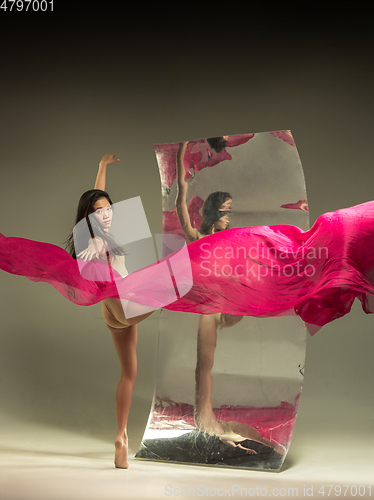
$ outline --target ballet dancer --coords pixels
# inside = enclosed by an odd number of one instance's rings
[[[239,443],[247,439],[259,442],[273,448],[279,453],[284,454],[286,450],[283,446],[264,438],[259,431],[244,423],[236,422],[224,422],[216,419],[212,405],[211,398],[213,383],[213,378],[211,373],[214,363],[214,356],[217,343],[217,329],[230,327],[238,323],[243,317],[225,313],[208,314],[200,315],[199,320],[197,342],[197,360],[195,374],[195,400],[194,415],[196,427],[210,435],[216,435],[225,443],[245,449],[247,453],[255,453],[253,449],[245,448]],[[220,191],[211,193],[206,199],[202,208],[202,220],[199,229],[192,227],[186,201],[188,186],[185,177],[184,159],[188,141],[179,144],[176,161],[177,167],[177,191],[176,204],[177,214],[182,228],[188,241],[191,242],[227,229],[229,225],[229,216],[232,205],[232,197],[230,193]],[[227,141],[225,137],[207,139],[210,147],[217,152],[221,151]]]
[[[152,314],[148,313],[128,319],[125,315],[120,298],[105,298],[102,302],[102,314],[105,322],[111,333],[120,364],[121,370],[121,377],[117,388],[116,397],[117,436],[115,442],[115,468],[128,468],[128,445],[127,424],[132,398],[132,394],[137,374],[137,357],[136,353],[137,335],[137,324]],[[127,276],[128,272],[126,268],[124,252],[115,242],[110,233],[113,214],[112,208],[113,202],[105,190],[106,178],[106,171],[108,166],[119,161],[116,157],[117,153],[105,154],[100,162],[94,188],[84,193],[79,200],[75,222],[76,226],[84,217],[94,225],[94,233],[87,243],[87,247],[76,255],[73,232],[70,235],[67,241],[67,248],[72,257],[81,259],[86,262],[92,260],[96,260],[107,263],[123,277]],[[87,218],[92,213],[93,217]]]

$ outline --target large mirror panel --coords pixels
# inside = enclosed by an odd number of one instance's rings
[[[156,383],[154,397],[146,430],[136,457],[145,459],[279,471],[290,445],[302,387],[306,345],[306,328],[297,316],[269,318],[240,317],[227,314],[198,315],[162,309],[160,313]],[[309,225],[307,200],[303,171],[294,141],[290,130],[226,136],[177,143],[154,145],[161,178],[163,209],[163,234],[180,234],[188,243],[197,238],[209,237],[212,233],[234,227],[283,224],[293,224],[306,231]]]

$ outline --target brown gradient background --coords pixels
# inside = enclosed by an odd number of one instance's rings
[[[163,3],[148,11],[145,3],[124,13],[120,8],[90,11],[55,0],[55,13],[46,15],[1,13],[2,46],[0,166],[1,170],[1,233],[10,236],[18,236],[62,245],[73,225],[77,202],[81,193],[93,186],[99,160],[104,153],[116,151],[121,161],[108,169],[107,188],[115,202],[140,195],[153,233],[161,233],[161,203],[160,184],[153,144],[195,139],[210,136],[291,129],[304,167],[310,211],[311,223],[324,212],[365,202],[374,198],[373,141],[373,45],[367,5],[339,3],[339,13],[325,12],[325,3],[304,2],[300,11],[271,2],[264,7],[227,8],[213,14],[180,2],[176,11]],[[114,394],[120,371],[110,336],[101,317],[100,305],[84,308],[69,303],[51,287],[1,272],[0,418],[44,424],[89,435],[105,435],[111,441],[115,434]],[[371,422],[368,439],[373,437],[374,318],[364,314],[357,303],[349,315],[326,326],[314,338],[308,338],[304,389],[298,418],[313,418],[323,426],[324,419]],[[130,425],[146,423],[153,389],[157,340],[157,319],[152,317],[139,327],[139,373]]]

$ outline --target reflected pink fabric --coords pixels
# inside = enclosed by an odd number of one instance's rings
[[[222,406],[213,410],[217,419],[227,422],[232,421],[242,422],[255,428],[260,431],[263,436],[278,443],[289,445],[291,441],[293,432],[300,398],[300,394],[298,394],[293,405],[287,402],[283,402],[279,405],[275,407],[230,406]],[[173,403],[164,406],[155,408],[153,412],[153,420],[148,426],[153,429],[184,429],[186,424],[195,427],[194,414],[194,406],[184,403]]]
[[[0,237],[0,268],[7,272],[25,276],[31,280],[49,283],[72,302],[81,305],[90,305],[109,297],[121,297],[156,308],[168,304],[166,309],[205,314],[220,312],[241,315],[264,317],[297,314],[309,325],[309,330],[312,335],[323,325],[348,313],[355,298],[360,298],[365,313],[374,312],[374,201],[322,215],[308,232],[293,226],[283,225],[239,228],[220,232],[189,244],[187,248],[191,264],[193,280],[192,288],[183,296],[175,300],[175,289],[170,290],[170,276],[165,280],[165,265],[153,264],[122,278],[113,270],[114,282],[100,281],[107,264],[97,261],[90,261],[86,266],[85,275],[90,281],[80,275],[76,261],[66,252],[57,246],[19,238]],[[190,277],[185,260],[177,251],[168,257],[177,287],[181,290]]]
[[[299,200],[298,202],[294,203],[290,203],[281,205],[281,208],[290,209],[297,209],[307,211],[309,211],[307,200]]]
[[[211,149],[206,139],[189,141],[187,147],[184,158],[184,166],[186,173],[185,178],[186,180],[194,176],[196,172],[208,167],[212,167],[226,160],[231,160],[232,156],[225,149],[218,153]],[[176,158],[179,147],[179,143],[173,143],[171,144],[160,144],[154,145],[157,160],[159,164],[163,166],[160,170],[161,182],[162,186],[170,187],[176,179]],[[249,141],[255,134],[245,134],[228,136],[227,147],[236,147]]]
[[[223,161],[232,159],[232,157],[225,149],[219,153],[213,152],[205,139],[189,141],[184,158],[184,167],[186,172],[185,179],[188,179],[194,176],[196,172],[208,167],[212,167]],[[172,144],[166,144],[154,145],[157,161],[164,166],[160,171],[161,183],[164,186],[171,186],[176,178],[176,158],[179,147],[179,142]]]
[[[295,147],[295,143],[290,130],[286,130],[282,131],[278,131],[270,132],[271,136],[272,135]]]

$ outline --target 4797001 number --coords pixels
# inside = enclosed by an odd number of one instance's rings
[[[53,0],[3,0],[0,6],[0,9],[5,12],[26,11],[24,12],[31,11],[41,11],[43,12],[48,11],[53,12]]]

